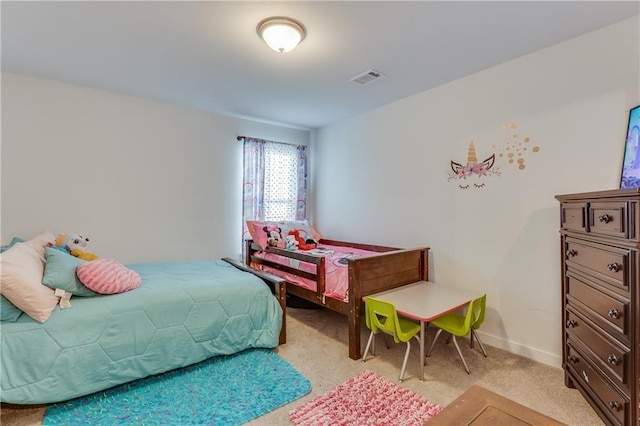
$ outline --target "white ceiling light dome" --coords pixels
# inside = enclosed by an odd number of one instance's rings
[[[278,16],[264,19],[257,26],[257,33],[265,42],[270,47],[274,50],[283,53],[288,52],[295,48],[306,36],[306,29],[301,23],[291,18]]]

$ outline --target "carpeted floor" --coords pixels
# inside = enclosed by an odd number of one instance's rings
[[[412,348],[404,381],[401,385],[437,404],[446,406],[472,385],[477,384],[526,406],[572,426],[602,426],[602,422],[578,391],[564,387],[562,370],[532,361],[489,346],[485,344],[489,357],[485,359],[478,349],[471,351],[468,345],[460,345],[471,370],[470,376],[466,373],[452,345],[445,345],[445,340],[440,338],[425,368],[425,382],[418,381],[418,354],[417,347]],[[312,389],[308,395],[247,423],[252,426],[290,425],[289,413],[302,404],[330,390],[351,378],[369,369],[393,382],[397,380],[404,353],[403,345],[392,344],[388,351],[381,340],[377,342],[376,356],[365,363],[347,358],[347,317],[325,310],[288,309],[288,343],[276,349],[279,354],[311,381]],[[36,426],[41,425],[45,407],[21,407],[2,405],[0,423],[4,426]],[[363,329],[363,339],[368,338],[368,332]],[[429,330],[428,338],[432,339],[434,330]]]

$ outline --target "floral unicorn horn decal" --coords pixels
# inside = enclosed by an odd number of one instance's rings
[[[465,179],[475,174],[479,176],[486,176],[489,171],[493,166],[495,161],[495,154],[493,154],[480,163],[478,163],[475,147],[473,141],[470,141],[468,149],[468,153],[466,167],[461,164],[451,161],[451,166],[456,178],[460,178]]]

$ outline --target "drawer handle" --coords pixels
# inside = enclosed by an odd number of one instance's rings
[[[608,403],[610,409],[614,411],[620,411],[621,407],[619,403],[618,402],[614,400],[615,401],[610,401],[609,404]]]
[[[583,370],[582,373],[584,379],[586,383],[589,383],[589,377],[587,373]]]
[[[607,361],[611,364],[615,366],[618,365],[619,361],[618,357],[616,355],[612,354],[610,354],[607,359]]]
[[[607,265],[607,269],[612,272],[618,272],[620,268],[620,266],[619,264],[614,262]]]
[[[602,223],[609,223],[612,219],[612,217],[607,214],[604,214],[600,216],[599,215],[598,220]]]
[[[579,362],[579,358],[573,355],[569,355],[568,358],[568,362],[575,364]]]
[[[567,321],[566,326],[569,328],[573,328],[577,326],[577,325],[576,321],[572,320],[568,320],[570,321]]]
[[[618,310],[614,308],[615,309],[610,309],[608,312],[608,316],[614,319],[618,319],[619,317],[619,312]]]
[[[566,252],[567,257],[573,257],[577,255],[577,251],[573,249],[571,249]]]

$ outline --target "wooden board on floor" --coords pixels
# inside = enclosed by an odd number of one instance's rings
[[[448,405],[443,411],[428,422],[428,426],[447,425],[464,426],[494,426],[498,425],[521,426],[527,425],[546,426],[566,425],[538,412],[499,395],[477,385],[474,385]]]

